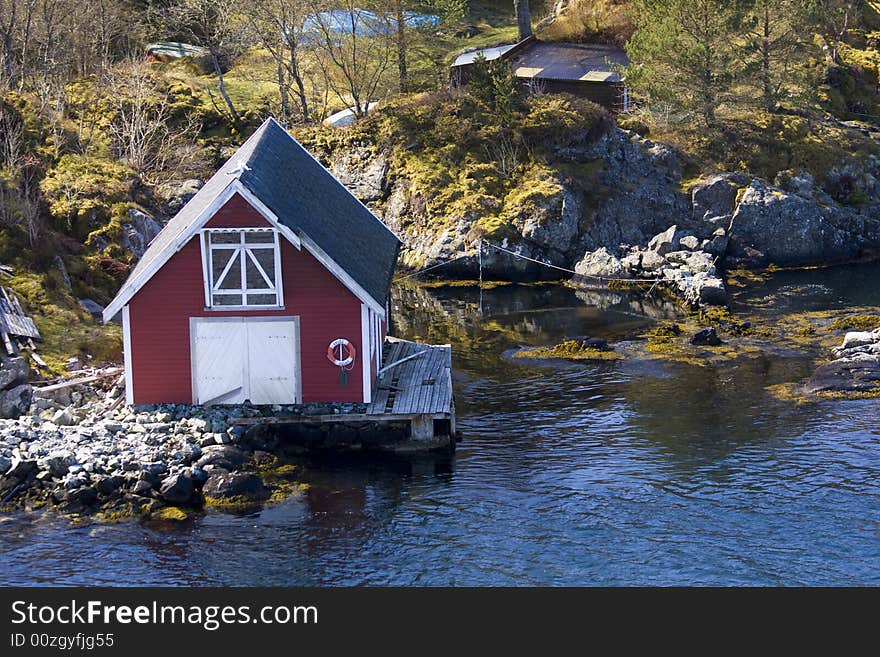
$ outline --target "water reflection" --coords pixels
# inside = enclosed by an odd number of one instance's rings
[[[507,286],[481,292],[474,288],[396,289],[393,298],[395,328],[401,337],[453,344],[457,406],[465,440],[452,458],[301,460],[306,491],[278,505],[247,515],[210,514],[184,526],[127,523],[105,528],[71,527],[64,521],[19,516],[0,524],[0,577],[5,584],[45,583],[294,585],[339,584],[880,584],[880,429],[880,405],[875,400],[798,406],[772,398],[766,386],[807,377],[812,364],[805,358],[760,357],[712,367],[632,361],[530,367],[503,355],[517,346],[548,344],[573,335],[595,335],[614,340],[633,335],[654,319],[676,312],[663,302],[549,286]],[[772,297],[786,311],[880,303],[876,266],[817,272],[784,272],[748,291],[736,290],[736,302]]]

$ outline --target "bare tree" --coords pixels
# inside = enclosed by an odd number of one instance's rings
[[[827,45],[828,56],[833,63],[837,64],[841,63],[840,54],[840,46],[849,32],[857,26],[861,16],[863,0],[815,0],[814,9],[821,34]]]
[[[116,65],[109,73],[107,91],[114,110],[114,118],[110,125],[110,130],[118,158],[137,173],[141,178],[154,183],[161,174],[180,167],[189,154],[186,144],[189,136],[197,131],[198,126],[190,119],[181,125],[173,123],[167,93],[147,63],[136,59]]]
[[[377,90],[384,79],[389,63],[392,48],[385,27],[375,14],[359,8],[353,0],[321,5],[316,0],[312,0],[313,12],[306,35],[314,47],[318,62],[325,74],[327,83],[337,97],[345,103],[351,104],[357,118],[365,115],[371,100],[375,100]]]
[[[240,41],[241,27],[237,21],[240,12],[239,3],[235,0],[178,0],[176,4],[161,13],[157,22],[164,25],[170,31],[184,34],[188,40],[207,49],[218,83],[218,90],[232,119],[236,123],[240,121],[240,116],[225,87],[223,65],[225,60],[237,53],[241,45]]]
[[[39,190],[36,158],[26,149],[23,120],[0,101],[0,224],[7,226],[20,226],[27,236],[31,247],[35,244],[42,230],[39,200]]]
[[[291,104],[291,96],[295,96],[298,103],[300,116],[303,122],[308,122],[310,118],[309,100],[305,87],[301,57],[302,49],[302,25],[307,10],[303,0],[254,0],[245,7],[251,26],[260,42],[270,55],[275,65],[276,81],[279,91],[281,118],[284,125],[288,124],[292,115]]]

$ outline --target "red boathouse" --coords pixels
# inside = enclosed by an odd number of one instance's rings
[[[260,127],[155,238],[104,314],[105,321],[122,314],[127,402],[135,404],[170,403],[219,404],[292,404],[314,402],[372,402],[388,322],[387,299],[400,245],[398,238],[272,118]]]

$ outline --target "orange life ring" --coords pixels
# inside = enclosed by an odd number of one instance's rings
[[[353,364],[356,356],[356,349],[346,338],[338,338],[330,343],[327,349],[327,359],[337,367],[346,367]],[[339,359],[337,356],[336,349],[339,348]],[[344,352],[347,352],[347,356],[343,358]]]

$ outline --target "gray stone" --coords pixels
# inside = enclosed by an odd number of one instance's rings
[[[122,247],[129,251],[138,259],[142,256],[150,242],[158,235],[162,228],[161,224],[151,216],[135,208],[128,208],[128,214],[129,220],[121,224],[120,231],[120,243]]]
[[[96,502],[99,493],[91,486],[84,486],[74,489],[68,490],[65,496],[69,508],[84,507],[90,506]]]
[[[880,356],[872,355],[859,355],[852,358],[842,358],[825,364],[818,367],[808,382],[805,389],[808,393],[827,392],[863,392],[876,391],[880,385]]]
[[[693,251],[698,249],[700,245],[701,241],[697,237],[692,235],[688,235],[683,237],[679,240],[681,248],[684,248]]]
[[[132,488],[131,492],[135,495],[144,497],[148,497],[152,495],[153,487],[149,481],[141,479],[136,482]]]
[[[196,465],[203,468],[208,465],[212,465],[229,470],[234,470],[242,466],[245,460],[245,456],[243,452],[236,447],[228,445],[211,445],[203,448],[203,453]]]
[[[11,460],[1,455],[0,456],[0,477],[4,476],[9,469],[11,468],[12,462]]]
[[[388,170],[388,162],[384,152],[374,153],[369,147],[353,146],[346,149],[336,158],[331,162],[330,170],[342,184],[346,186],[354,195],[364,202],[376,201],[384,197],[387,190],[386,178]]]
[[[71,426],[76,424],[77,420],[70,408],[59,409],[53,416],[51,420],[55,425],[62,426]]]
[[[216,498],[237,497],[242,497],[253,500],[265,499],[269,493],[259,476],[250,473],[234,472],[228,472],[220,470],[215,470],[210,475],[203,487],[203,492],[206,497]]]
[[[0,391],[0,418],[6,419],[13,418],[17,418],[27,413],[30,407],[33,396],[33,389],[31,385],[27,384],[21,384],[7,390]]]
[[[770,263],[781,265],[804,265],[852,258],[878,238],[875,227],[868,231],[868,225],[854,217],[851,211],[836,207],[824,207],[813,201],[754,180],[747,188],[732,219],[727,257],[737,266],[763,266]]]
[[[523,237],[547,248],[563,253],[567,252],[577,234],[581,215],[582,198],[580,194],[563,185],[561,193],[546,202],[536,210],[526,216],[521,231]]]
[[[196,179],[189,179],[187,180],[167,183],[160,185],[157,189],[158,194],[166,200],[166,208],[170,214],[176,214],[198,191],[204,185],[203,181]]]
[[[68,451],[57,451],[49,454],[45,461],[45,466],[51,475],[56,478],[62,478],[69,472],[70,468],[76,461],[74,454]]]
[[[71,283],[69,274],[63,259],[60,255],[55,255],[52,261],[52,268],[59,272],[63,285],[66,290],[71,291]]]
[[[24,479],[37,470],[37,464],[35,461],[22,458],[14,455],[11,461],[10,466],[4,476],[9,479],[15,478],[20,479]]]
[[[30,375],[30,368],[24,358],[19,357],[0,359],[0,390],[6,390],[28,382]]]
[[[718,336],[715,327],[708,327],[700,330],[691,338],[691,344],[697,345],[716,346],[721,345],[722,341]]]
[[[159,490],[161,497],[168,503],[174,505],[184,505],[192,502],[196,494],[195,485],[190,473],[185,472],[169,476],[163,480]]]
[[[93,300],[87,298],[78,300],[79,305],[91,315],[96,321],[101,322],[103,314],[104,307]]]
[[[707,277],[705,280],[701,281],[697,288],[697,292],[699,303],[698,305],[723,306],[727,304],[728,300],[728,294],[725,286],[723,280],[717,277]]]
[[[663,256],[673,251],[677,251],[679,247],[679,235],[677,225],[672,225],[669,228],[653,237],[648,244],[648,250]]]
[[[846,350],[867,345],[872,345],[880,341],[880,332],[876,331],[872,331],[868,332],[847,332],[844,337],[840,350]]]
[[[107,477],[100,479],[96,485],[96,488],[100,494],[107,496],[111,495],[122,486],[125,481],[124,477],[117,475]]]
[[[743,173],[725,173],[712,176],[705,180],[697,183],[691,187],[691,201],[694,219],[698,221],[710,221],[715,218],[723,216],[730,216],[734,211],[738,191],[750,181]]]
[[[665,258],[654,251],[649,251],[642,252],[640,264],[641,269],[647,272],[654,272],[658,271],[668,264]]]
[[[630,278],[629,274],[623,267],[621,261],[604,247],[593,252],[585,254],[581,261],[574,267],[577,274],[585,276],[616,278]]]

